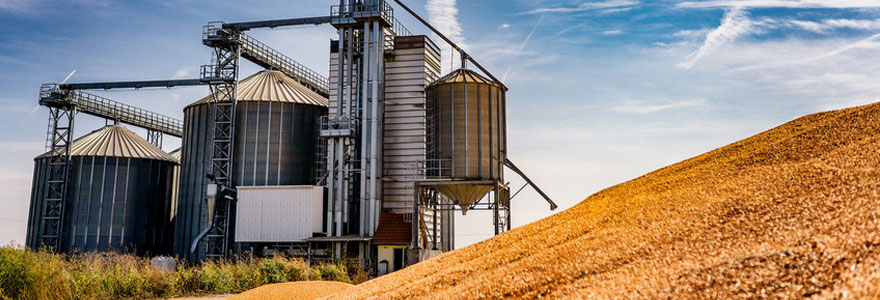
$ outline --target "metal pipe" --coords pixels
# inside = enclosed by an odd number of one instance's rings
[[[383,142],[378,130],[380,113],[379,110],[379,91],[380,85],[383,81],[380,77],[383,67],[382,41],[383,37],[379,23],[377,21],[373,23],[376,39],[374,44],[375,48],[375,53],[371,59],[375,59],[375,64],[376,68],[371,70],[373,78],[372,93],[372,106],[371,133],[373,141],[370,156],[371,165],[370,184],[371,184],[370,201],[373,208],[371,211],[371,224],[370,231],[371,235],[377,226],[379,214],[375,209],[380,205],[377,197],[378,173],[379,164],[378,159],[379,145]]]
[[[361,217],[360,221],[361,227],[361,236],[370,235],[371,219],[370,220],[372,204],[368,202],[367,195],[368,190],[366,187],[369,164],[367,153],[368,151],[368,128],[369,124],[368,121],[369,115],[367,110],[369,78],[369,71],[371,68],[371,63],[362,61],[368,58],[369,48],[369,38],[370,28],[368,23],[364,23],[364,42],[366,45],[364,49],[364,54],[361,59],[362,67],[360,71],[361,75],[361,99],[360,103],[361,113],[361,155],[360,176],[361,180],[360,189]]]
[[[555,210],[558,206],[533,182],[517,167],[509,159],[505,158],[505,165],[509,167],[512,170],[519,175],[530,185],[551,205],[551,210]]]
[[[328,140],[327,159],[327,167],[328,171],[327,182],[328,191],[327,202],[327,213],[326,228],[327,236],[331,236],[334,231],[333,227],[335,216],[334,214],[335,210],[335,195],[334,191],[335,177],[335,149],[336,139],[334,138]]]
[[[507,87],[490,72],[487,70],[468,54],[455,43],[448,38],[440,32],[429,23],[403,3],[401,0],[393,0],[408,12],[419,21],[453,47],[459,52],[462,57],[462,61],[466,58],[474,64],[480,70],[488,76],[495,82],[500,85],[507,91]]]

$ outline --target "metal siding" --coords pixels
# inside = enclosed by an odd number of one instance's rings
[[[323,188],[312,186],[274,186],[272,187],[241,187],[238,192],[239,204],[236,219],[235,239],[239,242],[290,242],[303,240],[322,230],[322,220]]]
[[[472,71],[465,69],[461,69],[451,73],[429,88],[430,101],[437,112],[435,127],[430,129],[436,133],[437,139],[430,142],[436,156],[431,158],[452,160],[453,170],[452,179],[469,180],[492,180],[501,178],[501,166],[504,156],[502,152],[505,134],[503,104],[504,92],[500,87],[489,82]]]
[[[71,172],[68,201],[64,219],[65,224],[60,251],[68,253],[95,251],[133,251],[139,254],[164,255],[169,253],[171,240],[154,237],[144,237],[158,231],[167,231],[172,225],[167,219],[145,219],[140,216],[160,216],[169,214],[165,211],[170,208],[171,198],[173,162],[161,160],[90,156],[73,156],[71,160]],[[44,171],[35,173],[33,193],[45,191]],[[37,158],[35,162],[35,170],[43,169],[49,158]],[[29,236],[28,246],[36,249],[36,233],[32,232]],[[40,222],[39,212],[32,212],[32,225]],[[37,197],[31,205],[35,210],[42,206]]]
[[[236,151],[233,166],[233,185],[239,186],[286,185],[305,185],[314,183],[315,152],[318,128],[318,116],[326,115],[327,107],[289,102],[256,101],[252,100],[239,102],[236,111],[239,118],[236,126],[235,147]],[[211,103],[204,103],[185,107],[185,134],[180,173],[180,187],[176,220],[177,228],[175,247],[175,255],[199,261],[203,256],[202,246],[195,257],[189,257],[190,243],[200,231],[207,226],[207,209],[202,198],[204,194],[205,178],[210,166],[209,156],[211,144],[210,123]]]
[[[424,161],[426,157],[426,99],[425,88],[435,79],[439,77],[439,54],[432,48],[416,43],[414,49],[412,44],[406,45],[411,48],[394,49],[393,60],[385,62],[384,107],[382,163],[383,178],[389,179],[383,182],[382,197],[383,208],[399,213],[411,213],[413,205],[413,192],[414,168],[419,161]]]

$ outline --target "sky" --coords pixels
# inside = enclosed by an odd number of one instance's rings
[[[600,190],[753,135],[807,114],[877,102],[880,95],[880,0],[743,0],[678,1],[607,0],[603,1],[495,0],[491,1],[407,0],[407,4],[452,38],[507,85],[509,156],[561,206],[555,212],[533,191],[527,188],[512,201],[514,228],[573,206]],[[0,188],[5,194],[0,201],[0,243],[23,244],[33,169],[33,158],[45,150],[48,110],[36,104],[41,83],[59,82],[73,72],[69,82],[109,81],[198,77],[198,67],[210,61],[210,50],[200,43],[201,26],[212,20],[241,21],[327,15],[335,1],[254,1],[150,0],[140,1],[76,0],[0,0]],[[254,31],[249,34],[324,75],[329,74],[329,42],[336,33],[330,25]],[[183,106],[208,94],[207,86],[94,93],[180,119]],[[491,215],[472,212],[457,218],[457,248],[492,236]],[[76,137],[105,125],[103,120],[83,115],[76,120]],[[415,35],[429,33],[399,8],[396,15]],[[444,72],[456,67],[449,47],[434,38],[444,51]],[[179,148],[180,141],[166,136],[164,150]],[[508,171],[510,186],[517,190],[524,182]],[[242,76],[259,71],[257,65],[243,63]]]

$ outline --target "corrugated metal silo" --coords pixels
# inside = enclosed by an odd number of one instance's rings
[[[68,198],[65,208],[61,248],[59,252],[118,251],[134,251],[139,254],[161,255],[171,253],[173,228],[171,211],[173,184],[173,170],[177,164],[174,158],[122,126],[113,125],[104,127],[74,141],[70,148],[71,159]],[[40,248],[39,229],[43,209],[42,201],[45,191],[46,173],[49,159],[48,154],[35,157],[35,167],[27,241],[27,247]]]
[[[428,160],[429,175],[445,178],[450,178],[454,181],[495,181],[503,178],[503,164],[506,151],[505,88],[471,70],[463,68],[452,72],[434,83],[426,89],[430,124],[429,133]],[[493,185],[470,185],[464,184],[443,186],[438,189],[462,207],[466,207],[492,190]]]
[[[233,185],[242,186],[315,185],[314,170],[319,117],[327,114],[328,100],[278,71],[264,70],[239,82],[236,121],[233,166]],[[195,257],[188,255],[192,240],[207,226],[208,215],[207,204],[203,201],[207,182],[206,176],[210,171],[210,159],[212,143],[212,96],[208,96],[184,108],[185,114],[177,221],[177,229],[175,239],[175,254],[195,261],[204,258],[204,247],[200,248]],[[234,224],[228,229],[234,232]]]

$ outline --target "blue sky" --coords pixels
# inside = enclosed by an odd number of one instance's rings
[[[873,0],[657,1],[623,0],[591,1],[491,1],[411,0],[406,2],[458,42],[511,88],[508,98],[510,156],[565,209],[599,190],[752,135],[806,114],[880,101],[880,1]],[[0,0],[0,143],[0,187],[6,194],[0,202],[0,242],[23,242],[34,157],[44,150],[48,110],[36,106],[39,84],[60,81],[75,69],[71,82],[197,77],[198,67],[210,60],[210,50],[200,44],[201,26],[212,20],[236,21],[326,15],[334,1],[218,1]],[[335,32],[330,26],[254,31],[252,35],[322,74],[328,74],[329,42]],[[97,92],[95,93],[182,119],[182,106],[207,94],[207,87]],[[547,205],[529,189],[513,200],[515,227],[550,215]],[[459,220],[458,247],[490,236],[491,216],[472,213]],[[77,120],[77,136],[97,128],[105,123],[84,115]],[[414,34],[428,33],[398,9],[398,15]],[[179,147],[179,141],[166,137],[166,151]],[[258,67],[245,63],[244,75],[258,71]],[[510,174],[511,185],[518,188],[523,182]]]

